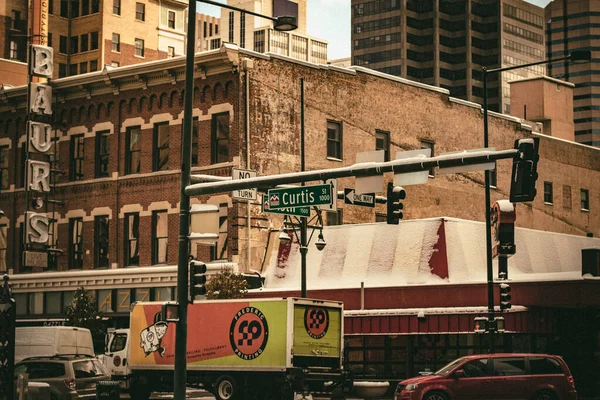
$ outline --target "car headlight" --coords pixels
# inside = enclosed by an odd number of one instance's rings
[[[411,384],[407,384],[405,390],[410,391],[416,390],[419,384],[417,383],[413,383]]]

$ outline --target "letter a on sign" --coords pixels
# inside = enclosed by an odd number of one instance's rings
[[[31,67],[30,74],[34,76],[44,77],[51,78],[53,73],[53,49],[50,47],[38,45],[31,45]]]
[[[42,114],[51,115],[52,113],[51,103],[52,93],[52,88],[43,84],[39,84],[31,83],[30,104],[30,111],[37,114]]]

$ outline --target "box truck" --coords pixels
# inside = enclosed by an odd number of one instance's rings
[[[309,387],[313,390],[323,390],[326,381],[342,386],[348,380],[343,370],[343,304],[338,302],[293,298],[210,300],[196,302],[188,306],[187,348],[187,384],[200,386],[213,393],[217,400],[253,399],[264,399],[284,400],[293,399],[295,392],[300,392]],[[153,391],[173,391],[173,385],[176,330],[175,323],[167,323],[161,314],[162,302],[139,302],[133,304],[131,311],[128,365],[131,371],[131,395],[134,400],[147,400]]]
[[[89,329],[76,327],[64,326],[38,327],[17,327],[15,333],[15,363],[32,356],[41,356],[68,355],[78,354],[94,356],[94,352],[92,336]]]

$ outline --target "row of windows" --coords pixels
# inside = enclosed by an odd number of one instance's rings
[[[212,36],[213,34],[213,23],[207,23],[205,20],[203,23],[203,37]],[[214,25],[214,31],[215,35],[218,35],[219,31],[219,26],[216,22]]]
[[[504,23],[504,32],[517,36],[536,43],[543,44],[544,42],[543,35],[523,28],[518,27],[512,24]]]
[[[541,60],[545,57],[543,49],[536,48],[523,44],[507,39],[503,39],[503,47],[508,50],[510,50]]]
[[[528,63],[528,61],[522,60],[515,57],[510,56],[506,55],[503,55],[503,63],[510,66],[521,65]],[[522,68],[528,70],[537,75],[545,75],[546,69],[544,65],[536,65],[527,67]]]
[[[358,39],[354,41],[354,49],[370,48],[371,47],[390,44],[395,43],[399,43],[401,40],[401,33],[393,33],[389,34],[379,35],[362,39]]]
[[[60,16],[66,18],[75,18],[86,15],[99,13],[100,0],[60,0]],[[49,8],[48,9],[50,14],[53,14],[53,5],[54,1],[50,0],[48,3]]]
[[[118,289],[96,290],[91,292],[97,301],[98,310],[107,313],[119,312],[124,313],[129,313],[130,309],[130,304],[135,301],[167,301],[174,300],[176,295],[176,287],[155,287],[153,288]],[[72,302],[75,291],[48,291],[50,292],[24,293],[15,293],[14,296],[16,303],[16,316],[22,316],[46,315],[53,316],[62,316],[64,308]]]
[[[58,73],[59,78],[92,72],[98,71],[98,60],[90,60],[89,63],[86,61],[79,63],[74,63],[69,65],[67,71],[67,64],[59,63],[59,75]]]
[[[562,195],[563,209],[568,210],[572,210],[572,203],[571,186],[563,185]],[[553,184],[554,183],[545,181],[544,184],[544,203],[550,205],[554,205]],[[582,211],[590,211],[589,194],[589,189],[580,188],[580,207]]]
[[[392,50],[385,51],[360,55],[354,57],[354,64],[359,66],[364,65],[368,65],[374,63],[387,61],[401,58],[401,49],[396,49]]]
[[[76,54],[80,52],[86,52],[92,50],[97,50],[99,46],[99,36],[98,31],[94,31],[94,32],[83,34],[80,36],[71,36],[70,39],[66,36],[60,36],[59,41],[59,53],[66,54]],[[49,37],[49,45],[51,45],[51,37]]]
[[[213,114],[211,126],[212,135],[211,154],[211,164],[220,163],[229,161],[229,113]],[[168,122],[154,124],[153,133],[152,162],[152,171],[161,171],[169,169],[170,139],[170,126]],[[127,127],[126,136],[125,163],[125,174],[141,173],[142,145],[143,138],[141,126]],[[74,181],[83,180],[90,177],[85,177],[85,136],[81,135],[71,135],[69,146],[69,180]],[[109,177],[110,143],[110,131],[100,131],[96,133],[94,155],[95,162],[94,167],[94,178],[100,178]],[[0,190],[5,190],[9,188],[9,146],[0,146]],[[193,125],[192,144],[192,165],[198,165],[198,144],[199,124],[196,118]],[[24,163],[27,157],[23,154],[22,159]],[[21,147],[22,151],[25,154],[25,147]]]
[[[375,14],[397,10],[401,10],[401,4],[400,0],[375,0],[367,3],[363,3],[359,4],[353,6],[354,16],[356,17],[367,16]]]
[[[539,15],[529,12],[517,7],[508,4],[504,4],[504,16],[526,23],[536,27],[543,28],[543,16]]]
[[[364,32],[395,27],[399,27],[401,23],[401,17],[393,17],[370,21],[354,24],[354,32],[358,34]]]
[[[144,39],[136,38],[134,40],[134,55],[140,57],[145,57],[145,43]],[[116,33],[112,33],[112,45],[111,50],[114,52],[121,52],[121,46],[120,34]],[[175,49],[171,46],[169,46],[168,56],[173,58]]]

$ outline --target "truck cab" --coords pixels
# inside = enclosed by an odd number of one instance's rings
[[[121,382],[121,387],[129,387],[129,378],[131,374],[128,359],[128,345],[130,333],[128,329],[117,329],[109,335],[107,350],[103,358],[103,362],[105,366],[109,371],[113,380],[117,380]]]

